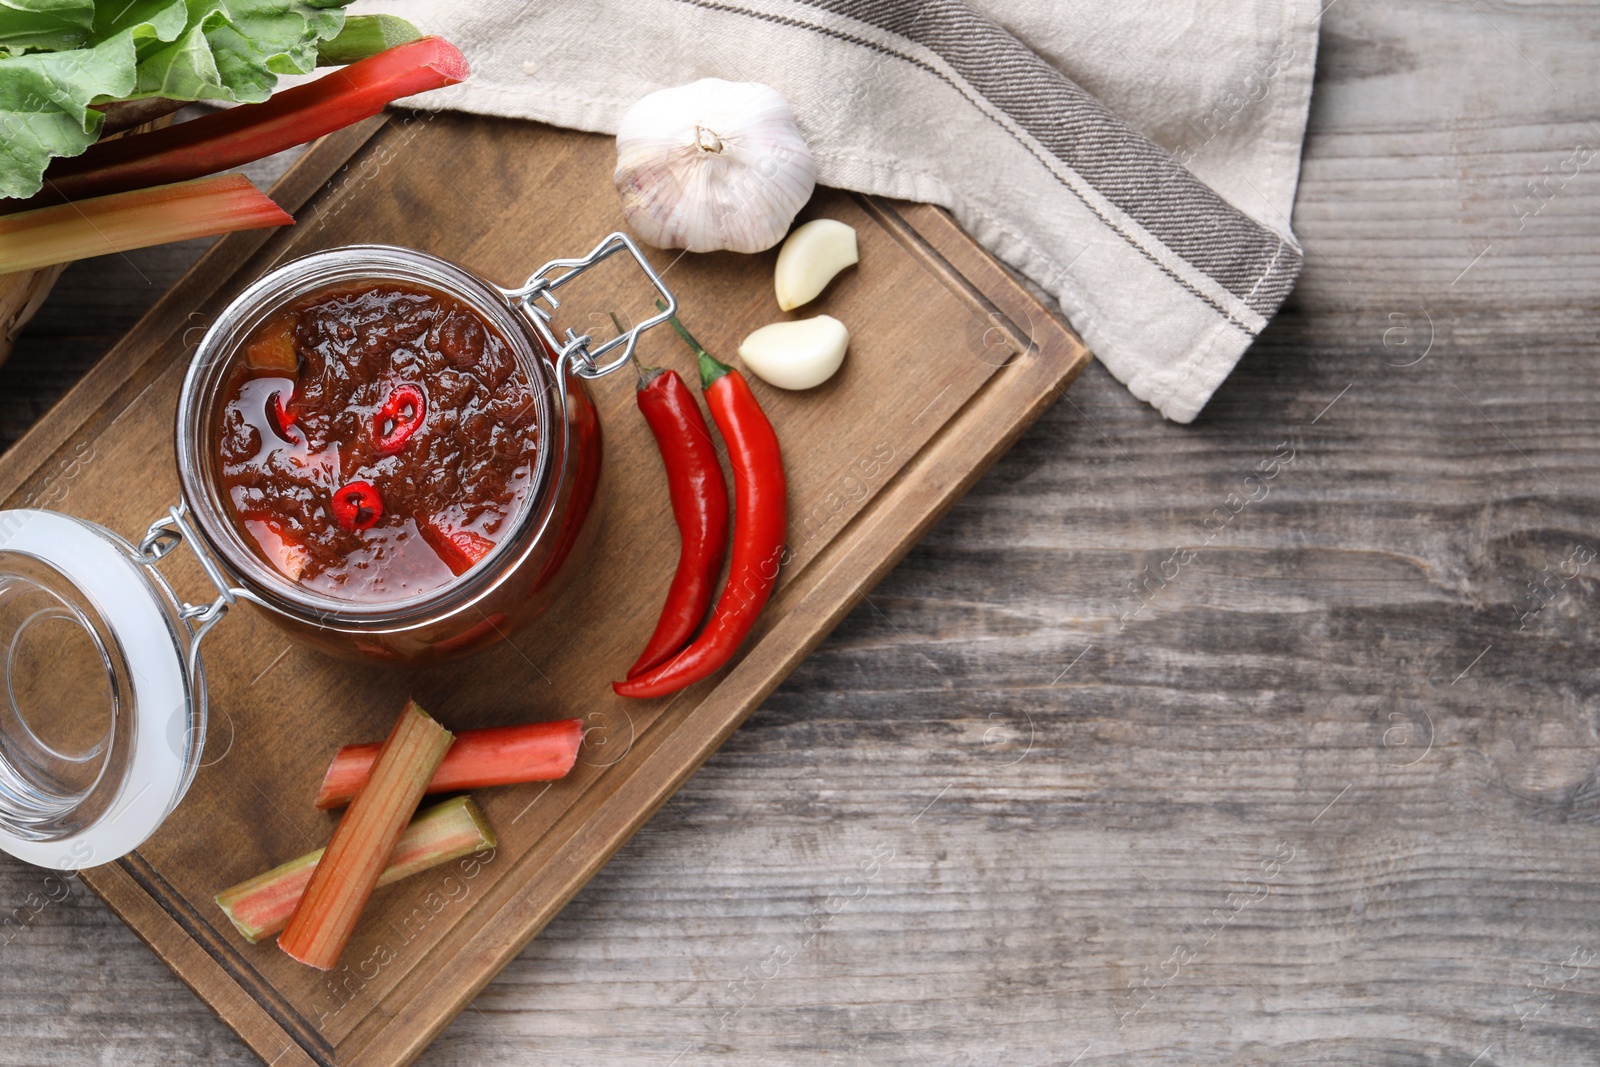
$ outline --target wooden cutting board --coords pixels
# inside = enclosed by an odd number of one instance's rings
[[[821,189],[802,217],[837,217],[858,228],[862,261],[801,315],[829,312],[851,327],[852,347],[841,374],[820,389],[790,394],[751,380],[783,443],[790,485],[792,562],[744,651],[729,669],[669,699],[624,702],[608,688],[648,637],[678,552],[661,464],[635,403],[631,372],[592,384],[605,435],[604,517],[588,560],[551,613],[510,641],[461,664],[409,670],[336,661],[296,645],[250,607],[237,608],[205,642],[212,716],[204,763],[182,805],[139,851],[82,877],[268,1064],[398,1064],[410,1061],[555,914],[1068,384],[1089,359],[1078,339],[937,209]],[[517,284],[546,259],[581,255],[623,222],[610,179],[614,151],[610,139],[483,117],[385,116],[319,142],[273,191],[299,221],[291,230],[232,234],[212,248],[79,386],[0,461],[0,491],[9,507],[32,502],[96,521],[135,538],[178,497],[172,428],[179,381],[205,325],[242,287],[279,262],[314,250],[357,241],[411,245],[453,260],[502,285]],[[325,843],[335,819],[310,803],[329,757],[340,744],[382,738],[409,693],[452,729],[579,716],[588,728],[579,767],[564,781],[477,793],[500,838],[497,851],[397,883],[377,894],[339,968],[324,975],[296,964],[269,943],[251,946],[240,938],[211,901],[215,891]],[[781,317],[771,290],[774,255],[653,253],[690,329],[726,359],[748,331]],[[608,313],[642,314],[643,287],[599,270],[562,293],[569,323],[607,337]],[[640,355],[695,379],[689,354],[668,330],[648,335]],[[163,565],[180,592],[202,598],[205,579],[186,552]]]

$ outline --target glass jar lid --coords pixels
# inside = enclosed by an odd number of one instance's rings
[[[140,845],[176,806],[192,779],[204,739],[207,700],[197,644],[199,637],[226,609],[223,599],[202,609],[182,604],[153,564],[182,536],[180,508],[172,515],[177,528],[157,523],[139,548],[101,526],[48,510],[0,510],[0,849],[32,864],[59,869],[80,869],[114,860]]]

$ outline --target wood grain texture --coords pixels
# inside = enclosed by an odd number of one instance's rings
[[[206,644],[212,737],[185,801],[137,852],[79,875],[267,1062],[402,1065],[418,1054],[677,788],[1089,360],[1080,342],[939,210],[820,190],[805,211],[854,224],[868,271],[849,271],[814,305],[855,325],[852,360],[827,385],[799,394],[750,383],[784,441],[791,531],[776,591],[735,665],[667,700],[623,701],[608,683],[646,637],[671,573],[652,565],[671,520],[656,448],[636,410],[633,376],[621,374],[589,388],[604,428],[605,474],[589,567],[567,566],[576,589],[537,622],[470,661],[424,670],[333,661],[296,644],[248,607],[231,613],[223,639]],[[237,292],[276,264],[332,245],[414,243],[506,284],[519,284],[540,261],[580,253],[619,222],[610,139],[503,120],[445,115],[401,117],[314,145],[273,189],[298,218],[293,228],[219,241],[0,464],[0,492],[11,505],[61,491],[58,507],[116,530],[139,530],[178,496],[171,427],[178,389],[201,331]],[[486,791],[477,798],[497,831],[498,847],[375,896],[337,967],[326,975],[296,964],[271,946],[247,946],[212,903],[215,891],[325,841],[333,818],[307,805],[331,752],[353,738],[382,736],[399,705],[413,695],[453,729],[577,715],[586,727],[578,768],[558,783]],[[772,252],[764,256],[708,255],[659,261],[695,330],[719,351],[771,319]],[[634,274],[614,260],[563,292],[555,327],[598,331],[614,311],[639,319],[650,311]],[[646,339],[641,358],[693,372],[691,355],[670,332]],[[195,559],[174,552],[161,569],[179,590],[204,583]],[[495,176],[463,193],[460,173]]]
[[[1595,563],[1579,566],[1583,547],[1600,548],[1600,473],[1594,434],[1598,168],[1546,184],[1579,143],[1600,147],[1592,56],[1600,25],[1589,6],[1336,2],[1327,12],[1297,224],[1307,243],[1307,271],[1297,294],[1194,427],[1169,426],[1093,367],[974,488],[418,1061],[436,1067],[578,1060],[597,1063],[1071,1064],[1586,1065],[1600,1058],[1600,967]],[[252,1063],[256,1060],[87,892],[6,863],[0,892],[26,919],[0,948],[0,1063]],[[0,376],[7,434],[69,377],[55,362],[94,357],[123,327],[50,307]],[[1244,480],[1287,441],[1295,458],[1265,483]],[[1530,180],[1546,206],[1523,220]],[[1162,585],[1162,563],[1194,552]]]

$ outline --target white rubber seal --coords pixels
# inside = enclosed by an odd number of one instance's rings
[[[58,570],[93,606],[108,627],[125,662],[133,690],[128,717],[133,734],[129,766],[114,800],[97,821],[75,834],[47,841],[21,839],[0,829],[0,849],[33,865],[65,870],[81,869],[112,861],[140,846],[160,825],[176,803],[185,780],[184,751],[172,742],[175,716],[186,724],[192,710],[183,656],[171,619],[144,569],[96,527],[56,512],[21,509],[0,512],[0,550],[34,556]]]

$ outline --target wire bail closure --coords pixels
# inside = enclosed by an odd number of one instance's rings
[[[544,264],[519,288],[500,290],[507,298],[516,302],[524,309],[539,335],[556,355],[558,382],[564,397],[566,372],[585,379],[597,379],[626,365],[633,356],[640,335],[645,331],[670,320],[676,312],[677,302],[633,240],[621,232],[613,232],[586,256],[574,259],[557,259]],[[605,259],[623,250],[629,253],[662,299],[664,310],[615,337],[592,348],[593,340],[588,334],[577,334],[569,325],[563,338],[556,335],[551,326],[552,312],[561,306],[554,291]],[[623,349],[620,355],[603,364],[600,359],[619,347]]]
[[[181,543],[187,542],[218,594],[210,604],[196,604],[186,601],[180,602],[178,615],[190,632],[186,669],[191,685],[199,676],[199,652],[202,639],[240,597],[256,599],[246,590],[231,586],[217,564],[201,546],[189,521],[187,505],[180,504],[170,508],[166,517],[152,522],[137,547],[136,556],[138,562],[152,569]]]

